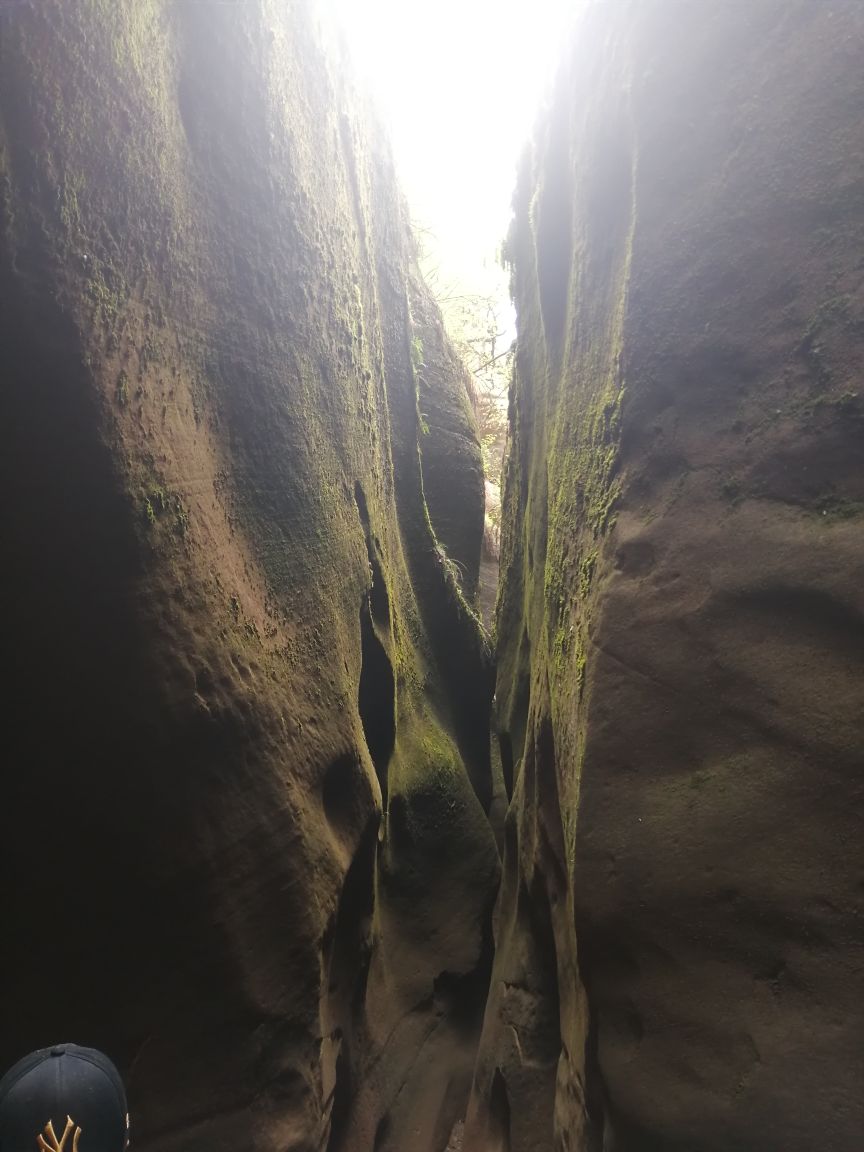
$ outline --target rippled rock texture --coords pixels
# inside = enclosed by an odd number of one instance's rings
[[[502,554],[497,707],[505,771],[511,793],[493,975],[465,1148],[684,1152],[857,1152],[864,1128],[862,786],[864,724],[864,10],[857,4],[623,2],[584,6],[575,41],[521,173],[509,249],[520,324]]]
[[[483,520],[483,478],[464,377],[422,283],[387,150],[347,86],[343,62],[305,3],[171,3],[161,0],[28,0],[0,6],[0,399],[4,630],[1,1059],[62,1038],[106,1047],[128,1074],[139,1145],[157,1149],[440,1149],[464,1110],[491,959],[490,914],[500,866],[488,820],[491,663],[473,612]]]

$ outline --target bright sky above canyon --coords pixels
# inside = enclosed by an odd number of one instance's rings
[[[553,73],[574,4],[573,0],[412,0],[320,0],[332,6],[350,44],[357,71],[373,95],[390,130],[399,172],[416,223],[433,234],[432,251],[440,263],[442,281],[460,282],[472,291],[500,290],[505,278],[495,264],[495,254],[507,229],[517,162]]]

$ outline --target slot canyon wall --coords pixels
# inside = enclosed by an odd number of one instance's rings
[[[464,377],[417,271],[412,237],[386,146],[347,82],[339,46],[306,3],[170,3],[165,0],[28,0],[0,6],[0,403],[4,632],[0,1062],[7,1066],[30,1048],[69,1039],[106,1048],[128,1078],[137,1145],[154,1149],[441,1149],[465,1109],[491,962],[490,918],[501,865],[489,822],[492,659],[473,612],[483,520],[483,469]]]
[[[864,1124],[861,811],[864,732],[864,68],[864,10],[856,0],[588,1],[521,170],[508,249],[519,328],[505,491],[497,671],[474,612],[483,517],[483,476],[464,375],[423,282],[385,141],[351,85],[339,45],[305,0],[207,4],[164,0],[25,0],[0,6],[0,451],[5,742],[0,813],[0,1063],[62,1038],[105,1047],[126,1074],[140,1147],[365,1152],[858,1152]],[[489,756],[490,715],[501,756]]]
[[[864,1132],[862,766],[864,742],[864,11],[858,2],[689,3],[678,0],[585,4],[574,41],[521,169],[508,251],[519,318],[504,504],[496,716],[509,792],[501,898],[495,914],[496,958],[465,1142],[474,1149],[594,1149],[609,1152],[857,1152]]]

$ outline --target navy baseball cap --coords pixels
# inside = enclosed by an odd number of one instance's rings
[[[0,1081],[0,1152],[123,1152],[128,1145],[129,1125],[126,1097],[122,1080],[114,1064],[100,1051],[72,1044],[60,1044],[34,1052],[14,1065]]]

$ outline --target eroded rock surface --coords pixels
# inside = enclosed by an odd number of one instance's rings
[[[510,806],[492,985],[464,1147],[684,1152],[858,1150],[864,1128],[862,786],[864,735],[864,260],[864,11],[859,4],[638,2],[586,5],[575,43],[521,175],[509,248],[520,324],[502,554],[497,701]]]
[[[489,920],[500,864],[488,822],[490,658],[468,603],[476,588],[483,515],[481,460],[463,379],[422,282],[387,152],[348,88],[343,63],[304,3],[176,4],[144,0],[27,0],[0,9],[0,480],[2,484],[4,644],[0,1060],[10,1062],[31,1047],[70,1037],[107,1048],[129,1076],[138,1145],[156,1149],[440,1149],[464,1112],[491,955]]]

